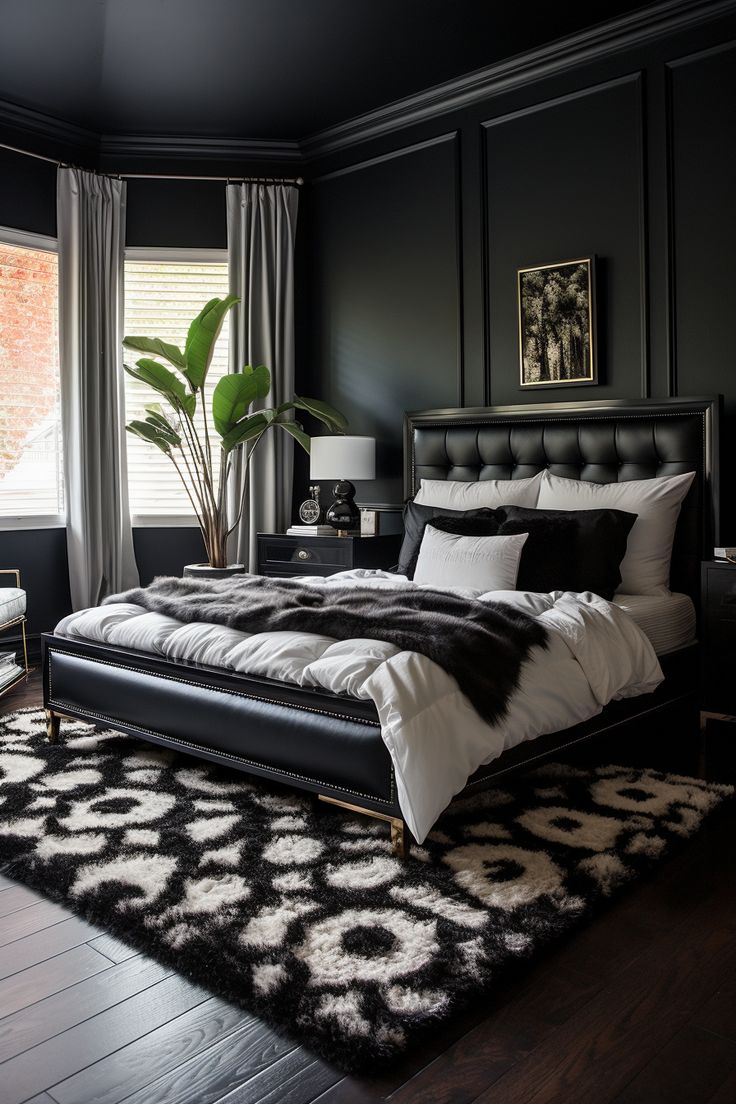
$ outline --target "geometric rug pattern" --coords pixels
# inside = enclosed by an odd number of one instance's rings
[[[243,774],[71,720],[62,720],[61,743],[48,745],[42,710],[29,709],[4,717],[0,723],[0,869],[9,876],[36,888],[212,990],[263,1017],[347,1070],[396,1055],[432,1024],[443,1020],[493,985],[502,970],[578,924],[615,891],[643,875],[675,844],[696,832],[703,818],[733,791],[730,787],[618,765],[585,769],[551,763],[509,779],[506,785],[451,804],[423,845],[404,862],[392,855],[386,825],[320,804],[304,794],[250,780]]]

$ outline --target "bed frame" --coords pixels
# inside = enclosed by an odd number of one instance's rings
[[[166,660],[147,654],[45,634],[43,638],[44,702],[49,740],[57,741],[62,717],[77,718],[316,794],[320,799],[389,822],[395,852],[406,855],[410,837],[398,804],[392,762],[383,742],[374,704],[271,680]],[[421,478],[468,480],[523,478],[546,468],[554,474],[604,483],[696,471],[696,478],[683,504],[677,528],[672,563],[672,588],[690,595],[698,606],[700,562],[718,534],[718,431],[720,399],[610,401],[436,410],[405,415],[405,494],[414,495]],[[697,688],[698,650],[695,645],[663,658],[666,680],[653,694],[609,705],[591,721],[517,746],[480,770],[469,781],[463,795],[493,784],[500,776],[605,731],[693,700]]]

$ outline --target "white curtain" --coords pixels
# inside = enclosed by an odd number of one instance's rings
[[[58,169],[57,198],[59,258],[59,325],[65,497],[67,512],[67,541],[72,604],[75,610],[98,604],[107,594],[138,584],[128,504],[121,343],[126,184],[122,181],[70,168]]]
[[[242,298],[231,313],[230,348],[230,372],[239,372],[245,364],[268,366],[272,375],[272,390],[263,405],[274,406],[293,397],[294,375],[294,250],[299,192],[295,186],[251,184],[227,185],[227,218],[230,292]],[[293,466],[293,439],[275,427],[263,437],[249,467],[249,502],[231,539],[230,562],[244,562],[249,570],[256,570],[256,532],[280,532],[290,523]],[[230,491],[231,518],[236,516],[243,490],[242,448],[234,470]]]

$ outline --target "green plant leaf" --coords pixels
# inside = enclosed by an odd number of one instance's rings
[[[301,446],[305,452],[310,453],[311,447],[311,439],[303,430],[298,423],[292,422],[275,422],[279,427],[291,435]]]
[[[224,451],[228,452],[257,436],[267,428],[270,422],[259,412],[238,422],[222,437],[221,446]]]
[[[153,413],[149,413],[145,420],[145,424],[149,424],[155,428],[161,436],[173,446],[181,448],[182,441],[181,437],[164,416]]]
[[[247,365],[243,372],[225,375],[219,380],[215,388],[212,401],[213,422],[218,433],[223,437],[243,418],[248,414],[249,407],[256,398],[265,398],[270,389],[270,372],[264,365],[254,369]]]
[[[214,298],[207,303],[190,325],[185,345],[184,355],[185,363],[183,371],[193,389],[201,388],[205,381],[211,362],[215,344],[219,335],[225,316],[231,307],[240,300],[238,296],[228,295],[224,299]]]
[[[167,415],[163,413],[163,408],[160,403],[147,403],[143,408],[149,417],[145,418],[147,422],[155,422],[163,428],[168,429],[168,432],[178,436],[181,425],[178,421],[177,426],[172,425]]]
[[[163,341],[157,338],[150,338],[142,336],[125,336],[123,340],[123,346],[137,352],[149,353],[163,357],[177,368],[183,371],[186,365],[184,354],[177,346]]]
[[[136,368],[124,365],[125,370],[134,377],[146,383],[169,400],[175,408],[184,406],[187,395],[184,385],[170,370],[157,361],[146,358],[142,358],[136,362]]]
[[[170,455],[170,444],[156,428],[148,422],[143,422],[139,420],[135,420],[125,426],[127,431],[147,442],[154,444],[165,454]]]
[[[329,428],[344,432],[348,426],[347,420],[342,413],[330,405],[320,400],[310,398],[295,396],[294,406],[299,409],[303,409],[314,416]]]
[[[196,409],[196,395],[187,393],[184,386],[178,378],[162,365],[157,362],[143,357],[137,364],[136,368],[132,368],[128,365],[123,365],[124,369],[132,376],[146,383],[165,397],[177,412],[183,408],[192,418]]]

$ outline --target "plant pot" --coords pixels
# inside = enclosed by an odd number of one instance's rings
[[[197,577],[211,579],[225,578],[245,573],[245,568],[243,564],[232,564],[225,567],[212,567],[209,563],[187,564],[183,570],[183,577]]]

